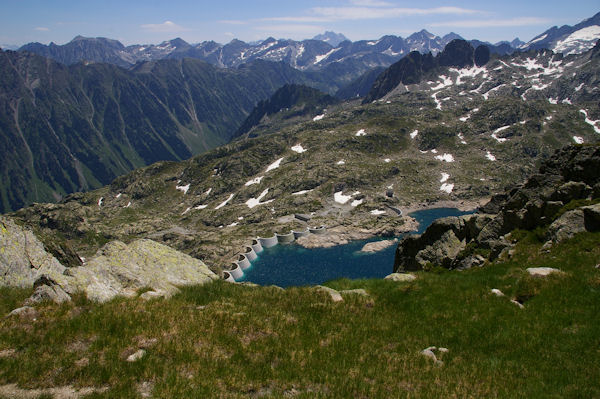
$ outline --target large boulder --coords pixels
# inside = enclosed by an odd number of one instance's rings
[[[42,275],[46,275],[52,278],[59,276],[64,272],[65,268],[54,256],[47,252],[43,244],[32,231],[16,224],[11,218],[0,216],[0,286],[14,286],[26,288],[33,287],[34,282]]]
[[[585,229],[590,232],[595,231],[600,231],[600,204],[596,204],[594,205],[586,206],[581,208],[584,214],[584,221]]]
[[[139,289],[148,288],[165,296],[169,296],[177,291],[177,286],[203,284],[219,278],[201,261],[169,247],[151,240],[142,239],[135,241],[128,245],[119,241],[113,241],[107,244],[98,251],[96,255],[83,266],[74,268],[70,268],[66,271],[68,291],[84,291],[89,299],[101,302],[107,301],[118,295],[127,296],[136,296]]]
[[[584,216],[584,211],[580,209],[576,209],[565,213],[551,224],[548,228],[546,237],[548,246],[552,243],[558,243],[571,238],[576,234],[585,231]]]

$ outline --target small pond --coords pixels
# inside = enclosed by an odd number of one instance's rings
[[[368,240],[353,241],[348,244],[327,248],[306,249],[296,244],[278,245],[265,249],[252,264],[252,266],[244,271],[244,276],[237,281],[247,281],[262,285],[277,285],[283,287],[321,284],[330,280],[344,277],[352,279],[363,278],[382,278],[392,272],[396,245],[392,245],[384,250],[370,254],[365,254],[359,252],[366,243],[379,240],[380,237]],[[473,212],[463,212],[454,208],[437,208],[414,212],[410,215],[418,221],[420,225],[418,233],[422,232],[435,220],[442,217],[468,214]]]

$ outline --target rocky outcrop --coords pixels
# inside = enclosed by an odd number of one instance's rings
[[[110,242],[100,249],[97,254],[83,266],[67,269],[65,277],[61,285],[68,287],[67,291],[84,291],[89,299],[101,302],[107,301],[118,295],[127,296],[135,296],[140,289],[150,288],[150,292],[155,292],[159,296],[169,296],[178,291],[176,286],[181,286],[207,283],[218,278],[203,262],[164,245],[150,240],[144,239],[135,241],[128,245],[118,241]]]
[[[594,188],[600,184],[600,146],[570,146],[556,152],[540,169],[540,173],[532,176],[522,185],[514,188],[503,194],[495,195],[479,212],[495,212],[495,214],[480,213],[473,215],[443,218],[436,221],[421,235],[406,236],[398,244],[393,271],[420,270],[433,265],[453,269],[463,269],[482,265],[488,260],[494,260],[512,245],[504,236],[515,229],[531,230],[541,226],[548,226],[546,247],[569,238],[580,232],[600,230],[600,204],[593,204],[598,197]],[[561,210],[566,204],[575,204],[583,199],[592,205],[578,207],[563,214]]]
[[[164,245],[150,240],[137,240],[128,245],[118,241],[113,241],[105,245],[87,262],[81,266],[66,268],[53,256],[46,251],[42,243],[33,232],[18,225],[10,218],[0,217],[0,286],[33,287],[34,291],[33,295],[25,301],[27,305],[48,301],[59,303],[69,301],[73,293],[84,292],[89,299],[101,302],[109,300],[116,296],[135,296],[140,289],[150,289],[144,294],[147,299],[172,295],[181,286],[207,283],[218,278],[203,262]]]
[[[12,219],[0,216],[0,286],[32,287],[36,280],[43,275],[50,276],[60,276],[64,272],[65,268],[56,258],[47,252],[43,244],[35,235],[32,231],[16,224]]]

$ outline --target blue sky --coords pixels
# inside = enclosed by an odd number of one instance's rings
[[[269,37],[298,39],[310,38],[326,29],[342,33],[352,40],[375,39],[387,33],[405,37],[424,28],[440,36],[453,31],[468,39],[477,39],[490,41],[511,40],[517,36],[525,41],[554,25],[573,25],[600,12],[599,0],[547,0],[445,1],[357,0],[288,1],[276,0],[215,0],[211,1],[155,0],[133,1],[99,0],[0,0],[0,44],[20,45],[33,41],[64,44],[77,35],[93,37],[99,36],[117,39],[126,45],[156,43],[177,37],[193,43],[209,40],[225,43],[234,38],[246,41],[254,41]]]

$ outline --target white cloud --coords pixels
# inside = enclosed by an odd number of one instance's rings
[[[372,0],[356,0],[351,2],[356,6],[332,7],[314,7],[307,11],[309,15],[299,16],[287,16],[261,19],[264,21],[273,21],[299,23],[324,22],[347,20],[384,19],[415,16],[440,15],[462,15],[485,14],[481,11],[450,6],[445,7],[425,8],[411,8],[389,7],[390,4],[382,1]]]
[[[218,22],[222,24],[235,25],[243,25],[247,24],[247,21],[237,20],[219,20]]]
[[[449,21],[432,23],[430,26],[435,27],[450,27],[471,28],[494,27],[508,27],[521,26],[544,25],[552,22],[548,19],[535,17],[516,17],[518,18],[504,19],[472,20]]]
[[[357,6],[381,7],[389,7],[393,6],[393,4],[388,2],[376,0],[350,0],[350,3]]]
[[[34,29],[34,30],[39,31],[43,31],[45,32],[50,30],[49,28],[45,27],[37,27],[35,28]]]
[[[332,20],[349,20],[372,19],[395,18],[413,16],[434,15],[438,14],[447,15],[461,15],[478,14],[480,11],[455,7],[419,8],[377,7],[318,7],[311,9],[315,14],[319,16],[328,18]]]
[[[141,28],[148,31],[155,32],[165,33],[172,32],[180,32],[189,30],[171,21],[166,21],[160,24],[145,24],[141,25]]]
[[[326,29],[322,26],[303,24],[295,24],[293,25],[283,24],[281,25],[272,25],[258,26],[254,28],[257,30],[276,33],[287,34],[316,34],[321,32]]]

